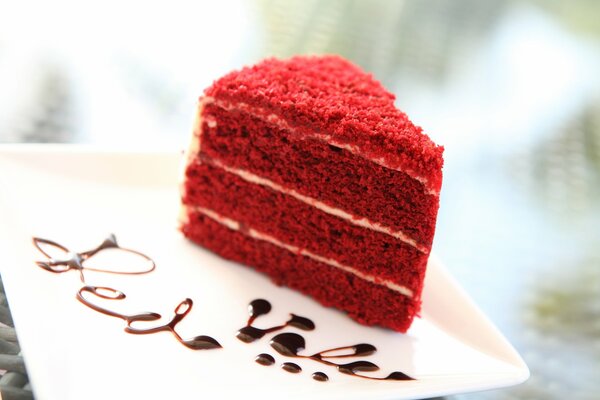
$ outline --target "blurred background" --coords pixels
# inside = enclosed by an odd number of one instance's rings
[[[0,1],[0,142],[43,142],[84,143],[123,148],[183,148],[189,136],[197,98],[211,81],[228,71],[270,55],[282,57],[303,53],[338,53],[373,73],[397,96],[397,104],[438,143],[445,145],[445,178],[434,250],[465,288],[523,355],[532,372],[529,382],[514,388],[450,397],[454,399],[596,399],[600,397],[600,1],[448,0],[395,1],[375,0],[298,0],[122,2],[19,1]]]

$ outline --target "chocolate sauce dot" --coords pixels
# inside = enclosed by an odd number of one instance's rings
[[[402,381],[411,380],[415,380],[415,378],[413,378],[399,371],[394,371],[396,372],[393,372],[385,378],[383,379],[386,380],[397,380]]]
[[[246,343],[250,343],[257,340],[261,338],[266,334],[265,330],[259,329],[251,326],[247,326],[242,328],[237,332],[236,337],[240,340]]]
[[[180,340],[181,343],[187,347],[193,350],[206,350],[219,348],[223,347],[214,338],[205,335],[201,335],[190,339]]]
[[[315,380],[320,382],[324,382],[329,380],[328,376],[325,373],[321,372],[316,372],[312,374],[312,378]]]
[[[302,368],[298,365],[294,363],[290,362],[286,362],[281,365],[281,367],[286,371],[292,373],[300,373],[302,370]]]
[[[269,354],[265,353],[260,353],[262,354],[257,355],[254,361],[261,365],[266,366],[274,365],[275,361],[274,357]]]
[[[295,333],[283,333],[277,335],[271,339],[270,344],[277,352],[285,356],[297,356],[299,352],[305,348],[305,340],[302,336]]]
[[[315,325],[313,321],[305,317],[300,316],[293,314],[291,314],[291,318],[287,323],[287,325],[292,326],[298,328],[302,330],[310,331],[315,329]]]
[[[337,366],[338,371],[342,373],[352,375],[356,375],[356,372],[365,371],[376,371],[380,368],[375,364],[368,361],[364,361],[360,360],[362,361],[357,361],[345,364],[341,364]]]
[[[354,351],[356,356],[365,356],[370,355],[376,352],[377,351],[376,347],[370,344],[364,343],[360,344],[358,344],[353,346]]]
[[[249,304],[248,309],[249,312],[251,316],[256,317],[267,314],[271,311],[271,304],[267,300],[261,299],[255,299]]]

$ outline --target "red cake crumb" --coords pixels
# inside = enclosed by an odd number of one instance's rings
[[[404,296],[399,296],[383,286],[370,284],[349,274],[304,257],[299,257],[288,251],[264,242],[256,241],[240,233],[232,231],[199,213],[190,213],[190,223],[183,227],[183,233],[192,240],[228,259],[248,265],[270,276],[275,284],[288,286],[312,297],[325,306],[341,308],[340,304],[344,305],[342,309],[359,322],[366,325],[378,325],[405,333],[420,308],[420,300],[413,301]]]
[[[270,276],[275,283],[297,289],[327,306],[337,307],[362,324],[379,325],[405,333],[419,311],[427,262],[434,236],[442,178],[443,148],[436,145],[400,111],[394,107],[394,96],[370,75],[338,56],[303,56],[284,60],[270,59],[224,76],[206,90],[199,107],[199,120],[187,160],[182,197],[186,218],[182,223],[182,232],[193,241],[228,259],[248,265]]]
[[[325,213],[315,213],[313,207],[284,194],[246,182],[240,178],[208,165],[198,163],[188,168],[187,176],[188,188],[184,201],[189,204],[199,204],[220,214],[278,239],[288,244],[307,250],[324,257],[332,258],[345,265],[349,265],[365,273],[403,285],[416,292],[420,292],[428,256],[411,246],[385,234],[362,228]],[[420,268],[410,268],[413,264]],[[362,246],[356,246],[357,240]],[[325,240],[314,240],[321,237]]]
[[[202,154],[221,161],[230,166],[243,169],[287,187],[293,187],[303,194],[322,200],[334,206],[405,232],[421,244],[429,247],[434,237],[438,198],[425,192],[423,184],[402,172],[386,168],[369,160],[355,156],[346,151],[311,138],[300,140],[280,129],[274,129],[265,122],[236,111],[227,112],[212,105],[207,105],[204,112],[217,118],[218,124],[209,140],[203,141]],[[213,132],[207,125],[205,132]],[[331,183],[333,176],[336,184]]]

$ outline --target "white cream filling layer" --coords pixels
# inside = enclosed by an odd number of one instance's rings
[[[216,106],[228,111],[234,111],[232,110],[242,111],[256,118],[274,125],[279,128],[293,133],[302,136],[298,131],[277,115],[269,112],[263,108],[251,106],[243,102],[235,103],[215,99],[211,97],[204,97],[201,101],[202,105],[211,104],[215,104]],[[310,136],[335,147],[344,149],[355,155],[377,164],[385,168],[403,172],[423,184],[425,191],[428,195],[439,196],[439,191],[431,189],[428,180],[424,177],[419,175],[413,171],[391,166],[382,158],[377,158],[367,157],[358,146],[340,142],[335,140],[331,135],[313,132]]]
[[[359,278],[372,283],[380,285],[406,296],[412,299],[413,291],[406,287],[387,280],[381,280],[372,275],[366,274],[352,267],[341,264],[333,259],[320,256],[309,251],[283,242],[269,235],[263,233],[251,228],[242,230],[240,228],[240,223],[234,220],[219,214],[212,210],[198,206],[186,208],[185,205],[183,211],[188,211],[198,212],[208,217],[226,227],[232,230],[241,232],[254,239],[264,241],[276,246],[287,250],[295,254],[304,256],[339,269],[354,275]]]
[[[341,218],[355,225],[389,235],[402,241],[412,246],[421,252],[426,253],[426,249],[418,245],[415,240],[409,237],[400,231],[393,230],[387,227],[364,218],[357,217],[345,211],[338,208],[332,207],[318,200],[300,193],[293,189],[286,188],[268,179],[256,175],[248,171],[227,166],[220,161],[215,159],[208,159],[206,163],[220,169],[237,176],[248,182],[267,187],[273,190],[290,196],[328,214]],[[198,160],[196,162],[203,162]]]

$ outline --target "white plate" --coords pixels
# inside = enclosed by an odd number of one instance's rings
[[[518,354],[435,259],[431,259],[426,280],[422,318],[415,321],[407,335],[361,326],[343,315],[289,289],[277,287],[265,277],[245,267],[221,259],[185,240],[177,230],[179,152],[115,152],[75,146],[37,146],[0,146],[0,236],[1,272],[36,399],[43,399],[220,398],[229,395],[241,398],[397,399],[422,398],[515,385],[527,379],[530,372]],[[113,231],[122,245],[146,253],[157,262],[157,269],[148,275],[124,276],[88,273],[87,283],[117,287],[129,295],[120,307],[125,311],[156,311],[169,317],[177,303],[187,297],[194,299],[194,309],[178,327],[182,336],[209,335],[221,342],[223,349],[194,352],[182,346],[168,333],[140,336],[125,333],[123,321],[94,312],[77,301],[75,295],[81,284],[75,271],[56,275],[38,268],[33,261],[44,259],[31,244],[32,235],[55,240],[75,251],[83,251],[96,245]],[[268,346],[268,336],[250,345],[237,340],[234,333],[246,323],[248,301],[263,297],[272,303],[273,311],[255,322],[262,328],[285,321],[291,312],[311,318],[316,324],[316,331],[302,333],[307,340],[305,355],[338,346],[367,342],[376,345],[378,352],[364,359],[378,364],[382,369],[372,375],[383,376],[397,369],[418,379],[414,381],[373,381],[340,374],[335,369],[309,360],[285,359]],[[262,351],[276,356],[277,364],[268,368],[252,361]],[[283,361],[294,361],[304,369],[301,374],[289,374],[278,367]],[[331,379],[324,384],[310,378],[313,371],[324,371]]]

